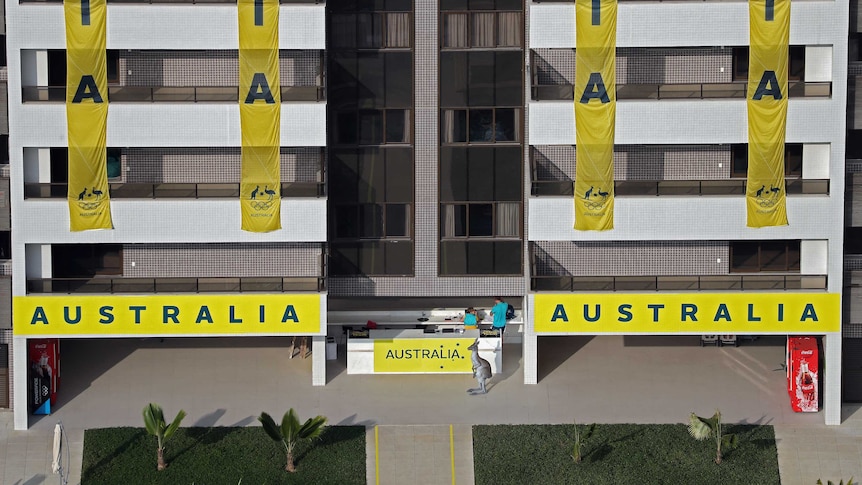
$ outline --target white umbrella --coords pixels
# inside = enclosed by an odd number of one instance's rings
[[[54,432],[53,451],[52,472],[55,474],[59,474],[61,469],[61,451],[62,431],[62,427],[59,422],[55,425]]]

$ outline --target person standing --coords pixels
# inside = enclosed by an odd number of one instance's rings
[[[493,329],[499,330],[501,338],[506,326],[506,313],[509,305],[504,301],[502,297],[498,296],[493,299],[495,303],[491,310],[490,314],[493,318]]]

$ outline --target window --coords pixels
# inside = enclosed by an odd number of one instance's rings
[[[378,239],[402,239],[412,237],[412,207],[414,194],[412,149],[408,148],[371,148],[335,150],[331,157],[330,169],[332,173],[330,199],[333,213],[331,229],[335,240]]]
[[[121,149],[117,148],[107,148],[107,177],[111,179],[120,177],[122,174],[121,153]]]
[[[802,164],[803,144],[785,144],[785,177],[790,178],[802,178]],[[731,173],[731,177],[736,178],[746,178],[748,174],[748,145],[741,144],[732,146]]]
[[[412,225],[410,219],[411,213],[410,204],[402,203],[385,203],[383,204],[364,204],[338,205],[334,206],[335,214],[335,232],[333,240],[358,239],[409,238]]]
[[[499,202],[491,203],[441,204],[441,235],[442,239],[466,237],[470,238],[480,237],[517,238],[520,234],[520,202]]]
[[[444,276],[475,275],[522,275],[522,249],[520,241],[442,241],[440,252],[440,274]]]
[[[68,148],[64,147],[55,147],[49,149],[50,157],[51,175],[50,182],[56,184],[64,184],[68,182]],[[107,177],[110,179],[122,176],[122,150],[119,148],[107,148],[106,161]]]
[[[51,246],[52,254],[52,270],[54,278],[87,278],[99,275],[123,275],[122,260],[122,244],[56,244]]]
[[[443,109],[441,116],[441,142],[445,144],[466,143],[492,143],[521,142],[521,123],[522,115],[520,109],[512,108],[484,108],[482,109]]]
[[[733,59],[732,62],[733,70],[732,81],[747,81],[749,76],[750,51],[747,45],[742,47],[733,47],[732,52]],[[804,80],[805,58],[805,46],[789,46],[788,80],[795,80],[799,81]]]
[[[522,0],[440,0],[440,10],[446,11],[455,10],[519,10],[523,9]]]
[[[107,79],[108,83],[117,84],[120,82],[119,69],[119,50],[107,50],[107,54],[106,58],[107,62]]]
[[[331,40],[333,49],[372,49],[411,48],[412,21],[410,12],[358,12],[356,13],[332,13],[330,24]]]
[[[440,154],[440,202],[474,202],[479,201],[490,202],[495,201],[520,202],[523,195],[522,182],[521,147],[442,147]]]
[[[376,241],[372,242],[334,243],[331,246],[330,269],[330,274],[338,276],[367,275],[378,275],[409,276],[413,274],[413,243],[409,241]]]
[[[520,48],[522,43],[522,12],[491,12],[472,12],[446,13],[442,14],[441,43],[442,48]]]
[[[370,145],[393,144],[409,144],[411,140],[412,118],[410,109],[388,109],[380,110],[342,111],[337,113],[333,141],[335,145]]]
[[[331,73],[329,81],[329,102],[335,111],[392,108],[411,108],[413,103],[412,74],[412,54],[408,52],[351,52],[351,53],[331,53]]]
[[[521,107],[523,103],[523,56],[521,51],[443,51],[440,57],[440,79],[445,81],[441,82],[440,106],[445,108],[478,107]]]
[[[800,272],[800,241],[735,241],[730,243],[730,272]]]

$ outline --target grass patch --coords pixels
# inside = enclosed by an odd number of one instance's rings
[[[755,484],[767,485],[780,483],[774,432],[772,426],[725,425],[725,432],[739,434],[739,448],[725,451],[721,465],[714,464],[715,442],[711,440],[699,442],[690,437],[685,425],[616,425],[598,424],[589,438],[582,443],[583,462],[577,464],[572,460],[573,425],[513,425],[473,426],[475,484],[482,485],[562,484],[567,483],[583,485],[632,483],[643,484]]]
[[[203,484],[210,485],[248,485],[283,484],[366,484],[365,428],[361,426],[329,426],[313,444],[300,443],[295,451],[297,472],[292,474],[284,470],[286,460],[283,446],[270,439],[260,427],[180,428],[166,444],[165,457],[169,467],[160,473],[156,469],[156,439],[141,428],[110,428],[85,430],[82,475],[82,485],[150,484],[181,485]]]

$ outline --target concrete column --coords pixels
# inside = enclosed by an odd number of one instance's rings
[[[524,384],[537,384],[538,380],[537,364],[538,359],[537,350],[537,336],[534,331],[533,310],[535,303],[534,294],[529,294],[525,299],[524,311],[523,319],[524,323],[523,344],[522,350],[524,374]]]
[[[27,430],[29,426],[28,391],[27,378],[28,374],[27,347],[27,339],[24,337],[13,337],[13,390],[14,388],[12,407],[13,405],[14,430]]]
[[[537,336],[532,334],[525,334],[523,340],[523,355],[524,377],[524,385],[537,384],[538,380],[537,369]]]
[[[823,339],[824,368],[820,373],[824,395],[822,400],[824,408],[825,424],[830,425],[839,425],[843,422],[841,410],[842,406],[842,361],[841,357],[842,349],[842,337],[840,332],[826,334]]]
[[[321,336],[313,336],[312,341],[312,386],[324,386],[326,383],[326,362],[325,349],[326,335]]]

